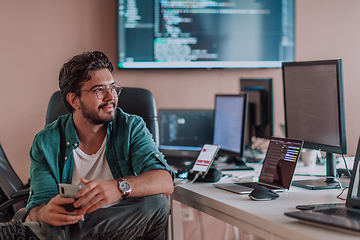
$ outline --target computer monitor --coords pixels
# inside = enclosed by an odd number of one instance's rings
[[[310,61],[298,62],[291,62],[283,63],[282,67],[283,77],[285,116],[285,128],[286,136],[290,138],[295,138],[304,140],[304,148],[314,149],[326,152],[326,179],[322,179],[315,181],[294,181],[293,185],[304,187],[310,189],[334,188],[338,185],[336,181],[336,158],[335,154],[347,154],[343,85],[342,66],[342,59],[335,60]]]
[[[273,98],[272,83],[272,79],[240,79],[240,91],[246,93],[248,96],[248,108],[246,124],[245,135],[245,149],[251,148],[252,142],[252,136],[266,139],[270,139],[271,136],[273,136]]]
[[[247,95],[243,93],[244,94],[232,95],[216,95],[215,98],[214,121],[213,140],[213,144],[217,144],[220,145],[219,154],[227,157],[226,163],[235,163],[235,167],[224,167],[223,170],[231,169],[252,169],[247,166],[243,158],[244,144],[244,136],[247,101]]]
[[[295,0],[223,0],[219,1],[189,0],[118,0],[117,23],[118,67],[124,69],[184,68],[280,68],[283,61],[294,61],[295,40],[294,36],[295,22],[294,16]]]
[[[172,165],[183,168],[186,168],[187,165],[192,166],[192,164],[196,159],[203,145],[207,143],[212,143],[213,133],[213,110],[205,109],[158,109],[159,129],[159,136],[160,140],[159,149],[165,156],[170,165]]]

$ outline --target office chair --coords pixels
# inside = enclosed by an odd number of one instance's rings
[[[0,143],[0,222],[5,222],[9,221],[13,218],[15,213],[22,209],[20,212],[24,212],[25,211],[24,207],[26,206],[27,200],[29,196],[29,184],[24,185],[10,164]],[[25,214],[22,215],[25,216]]]
[[[29,193],[28,185],[25,186],[15,172],[7,159],[3,150],[0,144],[0,222],[11,221],[9,220],[23,221],[26,215],[25,208]],[[125,87],[118,98],[118,106],[128,113],[138,115],[142,117],[153,136],[154,140],[157,145],[159,144],[159,133],[157,117],[157,111],[154,98],[151,92],[142,88],[137,88]],[[50,98],[46,115],[46,126],[55,120],[60,116],[68,113],[63,101],[62,96],[60,91],[56,91]]]
[[[143,118],[145,122],[147,127],[152,135],[158,148],[159,142],[159,129],[157,117],[157,111],[154,97],[150,91],[142,88],[124,87],[121,93],[118,98],[118,105],[124,112],[137,115]],[[62,95],[60,91],[56,91],[51,97],[48,106],[46,116],[46,122],[45,126],[56,120],[60,116],[69,113],[62,99]]]

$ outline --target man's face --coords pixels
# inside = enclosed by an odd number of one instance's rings
[[[99,70],[92,71],[90,80],[84,83],[80,90],[82,90],[81,95],[79,99],[80,105],[80,111],[82,112],[82,116],[89,122],[96,125],[105,124],[111,122],[115,117],[115,110],[117,105],[118,97],[111,94],[110,87],[116,85],[112,75],[108,69],[101,69]],[[99,98],[100,94],[95,93],[100,89],[99,88],[106,89],[103,97]]]

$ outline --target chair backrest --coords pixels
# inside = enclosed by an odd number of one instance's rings
[[[10,199],[12,194],[18,191],[25,189],[25,187],[23,183],[14,170],[10,164],[0,143],[0,204],[1,204]],[[15,212],[21,208],[26,206],[26,201],[20,201],[10,207],[8,211],[0,212],[0,222],[9,221]]]
[[[149,90],[141,88],[124,87],[118,99],[118,105],[123,111],[128,113],[137,115],[143,118],[145,122],[147,127],[153,136],[155,142],[158,147],[159,141],[159,129],[157,115],[157,110],[155,100],[152,93]],[[57,119],[60,116],[69,113],[66,108],[64,103],[62,99],[62,95],[60,91],[56,91],[51,97],[48,105],[46,116],[46,126]]]

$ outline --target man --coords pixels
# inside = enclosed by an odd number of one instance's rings
[[[164,239],[169,211],[169,205],[165,195],[173,193],[173,181],[174,173],[158,150],[144,122],[140,117],[125,113],[117,106],[118,96],[121,92],[121,88],[114,80],[112,75],[113,67],[110,61],[104,53],[97,51],[76,55],[62,66],[59,76],[59,84],[65,104],[71,114],[62,116],[36,135],[30,152],[31,162],[30,174],[31,178],[31,194],[26,208],[28,213],[26,221],[43,223],[48,229],[47,233],[66,237],[72,239]],[[65,183],[82,186],[77,195],[79,200],[59,197],[58,183]],[[72,204],[76,209],[70,213],[63,207],[67,204]]]

